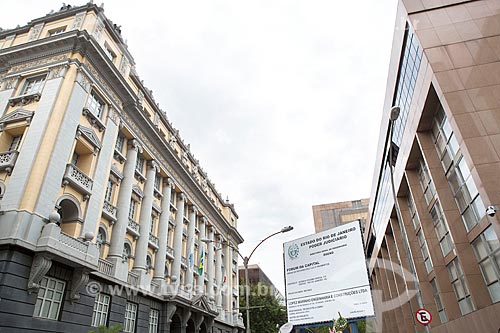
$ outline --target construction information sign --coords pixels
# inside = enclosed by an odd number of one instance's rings
[[[291,324],[300,325],[328,321],[338,317],[338,313],[347,318],[374,316],[374,311],[367,271],[360,225],[359,220],[315,234],[298,239],[284,244],[284,255],[288,320]]]

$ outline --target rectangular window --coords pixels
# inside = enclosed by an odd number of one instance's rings
[[[150,310],[149,321],[149,333],[157,333],[158,331],[158,324],[159,314],[159,310],[153,309]]]
[[[64,33],[66,29],[66,26],[62,26],[64,27],[59,27],[48,31],[48,37],[53,36]]]
[[[420,166],[419,164],[418,174],[420,182],[424,195],[426,201],[428,205],[429,205],[431,201],[434,197],[436,192],[435,187],[431,178],[427,167],[423,160],[420,160]]]
[[[134,221],[137,203],[135,200],[131,200],[130,204],[129,213],[129,219],[133,221]]]
[[[22,137],[23,136],[17,136],[13,137],[9,146],[8,151],[17,151],[19,147]]]
[[[37,317],[49,319],[56,320],[58,319],[60,310],[64,299],[63,296],[64,296],[65,282],[61,280],[49,277],[43,277],[40,283],[40,288],[38,292],[37,300],[35,305],[34,316]]]
[[[116,150],[121,153],[122,153],[124,144],[124,136],[120,134],[118,134],[115,145],[115,150]]]
[[[439,106],[433,120],[432,134],[434,139],[435,146],[439,156],[449,184],[451,188],[458,208],[461,214],[463,222],[468,232],[479,222],[485,213],[485,208],[471,175],[470,171],[461,153],[460,148],[442,106]]]
[[[150,229],[150,234],[154,234],[155,224],[155,220],[154,216],[151,216]]]
[[[105,104],[102,98],[94,91],[92,91],[88,97],[86,106],[89,111],[98,118],[100,118],[103,114],[105,108]]]
[[[35,94],[41,92],[43,85],[45,81],[46,75],[42,75],[40,76],[30,77],[26,79],[24,87],[21,93],[21,95]]]
[[[431,210],[430,215],[433,222],[434,227],[440,246],[443,256],[446,256],[453,248],[453,243],[449,229],[440,205],[439,201],[436,201]]]
[[[142,156],[138,155],[137,157],[136,166],[135,170],[139,173],[142,174],[144,166],[144,158]]]
[[[125,315],[123,332],[130,333],[134,333],[135,331],[137,312],[137,304],[136,304],[128,302],[126,304]]]
[[[108,315],[111,296],[99,293],[96,297],[93,310],[92,321],[92,326],[96,327],[101,326],[106,326],[107,324]]]
[[[78,162],[79,156],[79,154],[75,152],[74,152],[72,156],[71,163],[72,164],[76,166]]]
[[[493,302],[493,303],[500,302],[500,242],[491,224],[472,244],[474,249],[475,254],[480,266],[482,273],[484,279]]]
[[[421,228],[417,234],[417,238],[425,265],[427,273],[431,272],[433,268],[431,258],[430,258],[428,249],[424,234],[423,233]]]
[[[155,174],[155,178],[154,187],[158,192],[160,190],[160,186],[161,176],[160,178],[159,174]]]
[[[450,279],[452,285],[460,308],[462,315],[469,313],[475,310],[475,307],[472,300],[465,278],[463,271],[457,257],[448,264],[447,267],[449,273]]]
[[[420,224],[420,222],[417,211],[416,212],[415,204],[413,198],[411,194],[409,194],[407,198],[408,207],[410,212],[411,217],[415,230],[419,228],[418,227]]]
[[[434,279],[430,281],[430,283],[433,295],[436,305],[440,319],[441,323],[444,323],[448,321],[447,315],[440,296],[440,292],[437,283],[435,279]]]
[[[113,196],[114,183],[110,180],[108,179],[105,195],[105,201],[109,202],[107,203],[112,203],[112,194]]]
[[[116,55],[107,44],[104,47],[106,55],[113,63],[116,57]]]

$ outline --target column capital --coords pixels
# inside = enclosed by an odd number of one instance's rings
[[[165,179],[164,177],[163,186],[166,187],[168,186],[172,188],[170,189],[175,189],[175,183],[172,178],[168,177],[166,177]]]
[[[197,206],[193,205],[192,204],[189,208],[189,212],[194,213],[195,215],[197,214],[199,210],[198,210]]]
[[[128,144],[129,148],[135,150],[139,153],[142,153],[143,151],[143,149],[140,143],[135,139],[131,139],[133,140],[129,140]]]
[[[207,218],[204,216],[203,216],[199,219],[200,223],[205,224],[207,223]]]
[[[179,193],[178,194],[178,199],[181,201],[186,201],[187,198],[185,194],[183,193],[185,192],[181,192]]]
[[[147,163],[148,167],[153,168],[151,169],[155,169],[155,173],[158,173],[160,171],[160,167],[157,161],[153,159],[153,160],[148,161]]]

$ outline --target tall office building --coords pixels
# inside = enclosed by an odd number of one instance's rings
[[[376,307],[379,330],[385,332],[497,332],[500,326],[500,227],[498,216],[492,217],[485,214],[485,206],[500,204],[500,0],[467,1],[449,0],[432,1],[416,0],[403,0],[399,2],[373,185],[370,203],[370,219],[367,230],[367,254],[369,258],[369,271],[378,301]],[[427,328],[418,322],[416,312],[421,307],[429,310],[433,318]],[[397,111],[394,106],[399,107],[400,113],[396,121]]]
[[[1,209],[0,222],[0,331],[88,332],[94,326],[122,324],[125,332],[235,332],[243,327],[238,307],[238,257],[235,251],[243,240],[237,229],[237,216],[233,205],[223,199],[157,103],[136,72],[133,59],[121,35],[120,28],[105,16],[101,7],[89,3],[78,8],[67,5],[21,27],[0,31],[0,205]]]
[[[249,264],[248,267],[249,285],[256,285],[261,283],[269,287],[270,291],[275,298],[281,303],[279,304],[285,305],[285,298],[281,293],[275,286],[270,279],[264,272],[259,265],[255,264]],[[240,285],[245,285],[245,270],[244,266],[239,266]]]
[[[313,218],[316,232],[320,232],[352,221],[359,220],[364,227],[368,216],[368,209],[369,199],[360,199],[362,200],[357,200],[334,203],[327,204],[315,205],[312,207],[313,211]]]

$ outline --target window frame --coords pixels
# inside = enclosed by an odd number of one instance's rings
[[[495,303],[500,302],[500,293],[497,295],[491,293],[494,291],[500,291],[500,244],[498,238],[492,225],[489,225],[472,243],[472,245],[476,258],[481,270],[485,284],[489,292],[492,302]],[[497,240],[496,246],[494,249],[486,238],[488,233],[491,233]],[[495,275],[496,280],[490,279],[491,278],[487,272],[485,265],[488,261],[491,266],[491,269]],[[478,250],[479,243],[483,247],[483,251]],[[493,286],[495,289],[491,290]],[[484,255],[481,254],[482,251]]]
[[[52,277],[44,276],[41,280],[34,309],[33,317],[42,318],[52,320],[57,320],[59,319],[64,302],[64,294],[66,286],[66,282],[62,280]],[[49,308],[46,315],[43,315],[44,310],[47,303]],[[54,305],[57,307],[55,316],[52,315],[52,310]],[[54,295],[60,295],[60,300],[54,300]],[[50,291],[53,297],[45,297]],[[50,282],[54,282],[54,287],[49,287]],[[57,286],[62,286],[62,289],[58,291]]]
[[[465,315],[474,311],[476,308],[471,296],[470,291],[461,266],[457,257],[446,266],[449,274],[451,284],[454,292],[462,315]],[[468,305],[469,309],[466,309],[463,305]],[[463,292],[463,296],[459,294],[461,290]]]
[[[105,112],[106,106],[107,104],[102,96],[94,89],[92,89],[88,95],[87,98],[85,105],[86,109],[94,116],[99,119],[101,119]]]
[[[124,318],[123,332],[126,333],[135,333],[137,321],[137,313],[138,307],[136,303],[128,302],[126,304]]]
[[[98,293],[95,298],[93,310],[92,315],[92,321],[91,326],[95,327],[102,326],[106,326],[108,323],[109,312],[111,303],[111,296],[103,293]]]
[[[159,324],[159,311],[160,310],[151,308],[150,310],[149,319],[148,332],[151,333],[156,333],[158,332]]]
[[[23,87],[22,87],[20,95],[24,96],[25,95],[32,95],[41,93],[41,92],[46,81],[47,75],[48,74],[37,74],[39,75],[35,75],[27,77],[25,79]]]

